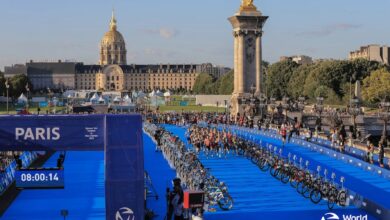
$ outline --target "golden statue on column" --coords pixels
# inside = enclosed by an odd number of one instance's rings
[[[241,3],[240,11],[252,11],[257,10],[256,6],[253,3],[254,0],[242,0],[242,5]]]

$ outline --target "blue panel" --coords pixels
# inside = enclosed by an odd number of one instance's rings
[[[56,169],[57,170],[51,169],[53,170],[46,169],[43,169],[39,170],[17,170],[15,173],[16,187],[19,188],[64,188],[64,172],[65,171]]]
[[[71,116],[68,115],[64,116],[0,116],[0,150],[18,150],[22,151],[45,150],[103,150],[104,142],[104,116],[95,115],[93,116]]]
[[[133,215],[136,219],[144,219],[144,170],[142,132],[142,120],[140,115],[122,115],[112,116],[108,115],[106,118],[107,133],[106,134],[106,147],[105,151],[106,167],[105,187],[106,191],[106,219],[118,219],[118,215],[125,219],[132,219]]]

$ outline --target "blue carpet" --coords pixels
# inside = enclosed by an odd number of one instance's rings
[[[171,182],[176,176],[175,170],[171,169],[166,161],[160,152],[155,152],[155,144],[148,135],[144,135],[144,152],[145,156],[144,160],[145,164],[145,169],[149,174],[159,197],[157,201],[154,197],[149,197],[147,200],[147,205],[149,209],[152,209],[158,216],[154,219],[159,220],[163,220],[165,216],[166,210],[166,187],[172,188]]]
[[[31,220],[48,220],[63,219],[60,214],[60,209],[66,209],[70,212],[66,220],[79,220],[83,219],[94,220],[105,218],[104,173],[104,152],[67,152],[66,159],[64,164],[65,170],[65,189],[55,190],[26,190],[22,191],[6,212],[1,219],[12,220],[30,219]],[[54,167],[59,154],[54,154],[45,165],[47,167]]]
[[[69,210],[69,215],[66,220],[101,220],[105,219],[104,172],[104,152],[67,152],[65,163],[65,189],[61,190],[26,190],[22,191],[6,212],[0,219],[9,220],[19,220],[23,219],[38,220],[48,220],[63,219],[60,215],[60,210],[65,209]],[[155,153],[155,145],[147,135],[144,135],[145,170],[147,170],[151,178],[159,196],[158,200],[151,198],[147,198],[147,205],[158,215],[156,220],[164,219],[166,211],[166,204],[165,197],[166,187],[171,187],[171,181],[175,176],[175,171],[170,168],[161,153]],[[55,166],[59,154],[54,154],[45,165],[47,167]]]
[[[285,157],[290,152],[306,160],[310,160],[310,169],[315,170],[318,165],[322,167],[322,170],[328,169],[329,173],[335,172],[339,181],[341,175],[345,177],[346,181],[344,185],[348,188],[364,197],[376,202],[388,209],[390,209],[390,200],[388,199],[390,196],[390,181],[377,175],[359,168],[355,166],[333,158],[330,156],[318,153],[319,152],[312,151],[305,147],[292,143],[290,143],[285,145],[283,153]],[[269,143],[279,147],[282,146],[281,140],[272,139],[268,137],[251,134],[251,138],[255,138],[258,143],[262,141],[263,145]]]
[[[211,173],[220,180],[226,183],[234,200],[234,208],[230,211],[223,212],[207,213],[207,219],[277,219],[317,219],[313,216],[319,216],[319,218],[328,211],[326,203],[323,201],[317,205],[313,204],[310,200],[304,198],[293,188],[288,184],[284,184],[274,178],[267,172],[262,172],[253,164],[245,158],[237,156],[231,155],[226,158],[207,158],[201,154],[200,159],[205,166],[211,169]],[[167,125],[166,128],[177,135],[186,142],[184,137],[185,129],[174,126]],[[366,213],[354,207],[350,207],[346,209],[339,209],[334,212],[351,213]],[[290,214],[297,215],[293,218]],[[370,216],[370,219],[375,219],[374,217]]]

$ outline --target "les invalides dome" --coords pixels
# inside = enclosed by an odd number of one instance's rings
[[[122,35],[118,30],[117,32],[117,22],[115,16],[114,11],[113,11],[110,23],[110,31],[106,32],[101,42],[100,47],[100,65],[112,65],[110,64],[126,65],[126,55],[127,51],[126,50],[125,41]]]

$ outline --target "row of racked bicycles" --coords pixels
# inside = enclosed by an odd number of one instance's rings
[[[159,147],[167,161],[169,162],[170,166],[176,169],[177,176],[185,183],[185,187],[191,190],[199,190],[205,192],[205,199],[206,209],[211,210],[217,210],[213,207],[219,206],[220,210],[229,210],[233,208],[233,200],[228,191],[228,187],[224,183],[220,181],[211,174],[209,169],[205,168],[199,160],[195,152],[186,148],[185,144],[176,136],[173,135],[169,132],[161,128],[158,128],[163,132],[160,132],[160,145]],[[157,126],[153,124],[145,124],[143,129],[153,137],[154,133],[157,129]]]
[[[283,157],[282,151],[283,150],[269,144],[263,148],[261,143],[255,143],[236,136],[233,150],[239,155],[245,156],[247,158],[257,165],[261,171],[268,172],[275,178],[286,184],[289,183],[299,193],[304,197],[310,199],[314,204],[318,204],[322,200],[327,201],[328,209],[333,209],[336,204],[342,207],[347,206],[347,190],[344,186],[345,178],[341,176],[339,185],[337,182],[335,173],[331,173],[330,178],[328,178],[329,172],[325,169],[322,173],[319,165],[315,173],[311,172],[309,169],[309,161],[304,162],[302,158],[298,159],[296,155],[292,155],[289,153],[287,157]],[[196,130],[196,126],[191,128],[192,132],[196,131],[200,131],[204,132],[205,127]],[[207,151],[206,146],[202,145],[201,149]],[[211,131],[216,129],[208,128]]]
[[[326,200],[329,209],[333,209],[336,204],[343,207],[347,206],[347,190],[344,186],[345,178],[343,177],[340,178],[340,184],[336,184],[336,174],[332,172],[329,179],[328,176],[328,170],[326,169],[321,173],[321,166],[317,166],[316,172],[312,173],[309,169],[309,161],[304,162],[302,158],[297,159],[297,156],[289,153],[287,157],[283,157],[282,150],[269,144],[265,148],[259,147],[254,143],[243,141],[241,141],[240,150],[245,156],[258,166],[260,170],[265,172],[268,171],[275,178],[286,184],[288,183],[300,193],[303,197],[308,198],[315,204],[318,204],[322,199]]]

